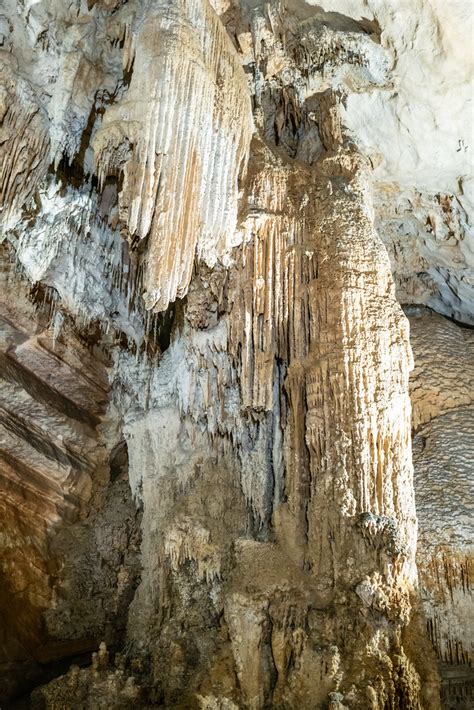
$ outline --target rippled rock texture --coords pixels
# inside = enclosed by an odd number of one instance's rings
[[[439,1],[402,3],[395,13],[384,0],[352,1],[153,0],[4,1],[0,18],[0,191],[2,206],[0,329],[0,391],[1,571],[0,690],[5,702],[41,708],[315,708],[377,710],[460,707],[469,700],[472,529],[470,503],[474,389],[471,203],[469,199],[468,60],[457,47],[469,5],[461,1],[450,15]],[[411,70],[424,87],[418,94],[406,76]]]
[[[431,641],[441,662],[446,683],[444,694],[449,702],[451,695],[459,696],[461,706],[472,703],[472,647],[473,609],[472,578],[473,557],[472,534],[472,453],[474,449],[472,420],[474,396],[474,333],[424,309],[412,309],[410,317],[412,340],[416,366],[412,374],[411,390],[414,434],[413,443],[417,513],[419,521],[418,564],[421,591]]]

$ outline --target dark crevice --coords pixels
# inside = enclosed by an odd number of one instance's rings
[[[459,320],[454,317],[441,312],[434,309],[424,304],[420,303],[402,303],[401,305],[404,312],[407,317],[416,317],[416,310],[420,309],[434,313],[442,317],[451,322],[460,328],[470,331],[474,330],[474,324],[467,323]]]
[[[456,319],[457,318],[443,314],[439,314],[441,315],[449,320],[459,327],[463,329],[470,330],[474,330],[474,324],[470,324]]]
[[[98,110],[95,99],[85,128],[82,133],[78,151],[72,160],[64,154],[56,169],[53,164],[49,168],[49,173],[54,175],[59,179],[63,192],[69,186],[79,189],[89,182],[89,175],[85,169],[85,155],[90,143],[93,128],[99,113],[103,113],[104,108]],[[97,179],[95,179],[95,187],[97,184]]]
[[[377,19],[370,20],[362,16],[359,20],[335,11],[325,11],[319,4],[307,9],[307,12],[311,13],[310,18],[318,21],[324,26],[336,31],[347,32],[354,32],[364,34],[370,36],[374,42],[380,43],[382,29]]]
[[[123,72],[123,87],[127,89],[130,85],[134,68],[135,59],[134,57],[129,67],[125,68]]]
[[[157,340],[162,353],[168,349],[171,341],[171,334],[172,334],[175,317],[175,307],[172,303],[165,312],[157,314]]]
[[[9,699],[2,703],[1,710],[29,710],[32,706],[31,693],[38,687],[46,684],[68,672],[73,665],[85,669],[91,666],[91,654],[99,650],[100,639],[83,638],[57,642],[53,649],[53,644],[43,651],[39,650],[39,655],[44,654],[42,658],[24,663],[25,675],[21,684],[15,692],[11,694]],[[109,645],[108,650],[112,657],[119,650],[119,646]]]
[[[128,478],[129,460],[127,443],[124,439],[112,449],[109,459],[110,473],[110,480],[113,482],[118,479],[124,478]]]

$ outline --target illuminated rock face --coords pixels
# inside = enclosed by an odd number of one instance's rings
[[[473,369],[470,332],[425,309],[411,313],[415,367],[409,389],[412,358],[408,321],[399,304],[422,303],[469,324],[469,205],[465,196],[464,152],[455,158],[460,182],[446,169],[439,184],[418,165],[402,180],[394,153],[382,139],[375,151],[369,131],[383,113],[403,156],[417,149],[412,136],[401,130],[404,78],[400,73],[400,52],[419,36],[411,23],[397,36],[397,21],[384,2],[327,2],[324,7],[303,0],[284,3],[189,0],[12,3],[1,17],[1,136],[2,254],[0,438],[2,604],[12,608],[0,631],[4,697],[33,690],[32,705],[137,706],[224,708],[435,708],[441,705],[436,658],[453,668],[470,663],[468,566],[470,562],[468,492]],[[437,14],[418,0],[412,8],[424,30]],[[450,48],[442,34],[426,39],[425,50],[438,42],[448,61]],[[97,652],[91,668],[67,670],[71,663],[86,661]]]

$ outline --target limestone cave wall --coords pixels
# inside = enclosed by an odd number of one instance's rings
[[[355,0],[4,0],[0,10],[0,192],[1,211],[0,291],[0,692],[2,707],[65,708],[304,708],[371,710],[467,708],[472,700],[472,458],[474,451],[474,255],[471,136],[472,56],[464,37],[472,17],[470,2]]]

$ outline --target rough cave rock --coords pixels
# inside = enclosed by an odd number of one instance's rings
[[[468,0],[4,0],[0,6],[0,602],[0,701],[5,708],[148,708],[366,710],[429,710],[473,707],[472,497],[474,445],[474,182],[472,154],[473,11]]]

